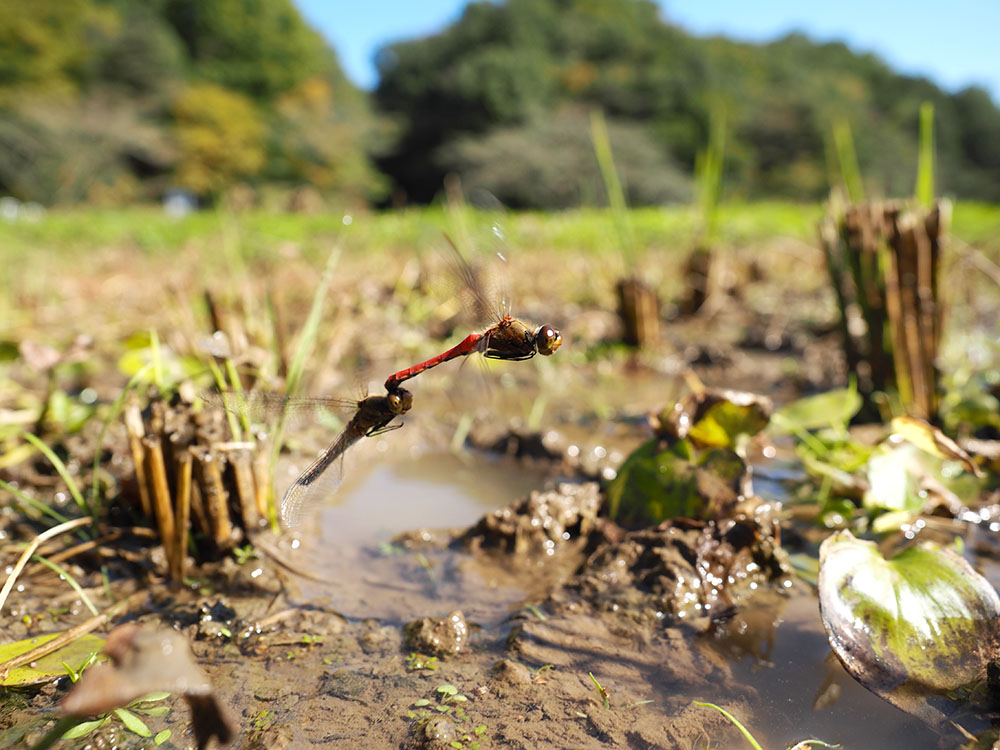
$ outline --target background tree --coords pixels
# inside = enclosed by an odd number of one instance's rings
[[[378,160],[400,194],[418,202],[433,199],[448,169],[469,167],[503,142],[509,152],[511,132],[527,131],[569,107],[598,107],[619,123],[630,122],[663,157],[691,172],[698,147],[708,138],[708,101],[720,99],[730,114],[732,136],[727,147],[726,186],[747,197],[776,196],[815,200],[826,192],[826,155],[833,122],[843,117],[854,127],[860,163],[874,193],[908,194],[912,187],[913,170],[899,167],[916,163],[917,112],[922,101],[932,101],[941,115],[937,136],[940,188],[957,195],[994,199],[1000,194],[997,154],[1000,149],[1000,112],[983,92],[972,89],[950,96],[926,80],[897,75],[873,55],[857,55],[840,43],[818,44],[796,34],[766,45],[691,37],[660,18],[658,7],[647,0],[511,0],[470,3],[460,19],[436,36],[389,45],[378,54],[380,81],[374,97],[381,111],[395,119],[399,139]],[[526,146],[518,154],[525,174],[546,172],[546,153]],[[540,193],[527,181],[515,204],[546,206]]]
[[[265,129],[252,102],[240,93],[213,84],[203,83],[193,85],[182,92],[173,105],[174,125],[174,136],[179,149],[179,157],[175,172],[176,181],[181,186],[203,195],[216,196],[239,179],[250,178],[258,173],[265,161]]]

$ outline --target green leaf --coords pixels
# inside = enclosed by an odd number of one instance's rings
[[[722,507],[737,497],[740,482],[746,466],[735,453],[724,449],[710,450],[690,461],[694,449],[688,441],[682,439],[664,450],[661,441],[654,438],[638,448],[623,462],[616,477],[606,487],[610,517],[618,523],[631,526],[649,526],[671,518],[710,518]]]
[[[165,705],[161,706],[155,706],[147,708],[140,707],[136,707],[133,709],[146,715],[154,717],[166,716],[170,711],[170,707]]]
[[[854,387],[834,390],[803,398],[790,403],[777,410],[772,416],[768,431],[772,435],[787,434],[818,429],[826,427],[837,427],[847,425],[862,406],[862,398]]]
[[[88,633],[62,648],[27,665],[11,669],[6,678],[0,681],[0,687],[23,687],[41,684],[66,676],[67,671],[62,662],[70,666],[73,671],[79,671],[96,654],[104,648],[104,639]],[[61,634],[54,633],[0,645],[0,662],[12,659],[56,638]]]
[[[714,403],[706,409],[701,417],[690,429],[687,437],[700,446],[727,448],[732,449],[736,447],[739,437],[743,435],[754,435],[761,431],[769,422],[770,406],[756,398],[749,398],[750,394],[738,394],[747,397],[736,401],[737,394],[729,394],[730,398],[723,398]]]
[[[451,696],[455,695],[459,692],[455,686],[448,684],[444,684],[437,688],[436,692],[446,695]]]
[[[962,558],[950,550],[927,544],[911,546],[887,561],[873,542],[858,540],[845,530],[825,539],[820,551],[819,589],[821,613],[832,647],[849,672],[865,687],[906,710],[926,717],[926,709],[914,704],[912,686],[942,693],[984,678],[987,664],[1000,653],[1000,599],[993,587]]]
[[[132,703],[143,703],[160,701],[170,697],[171,693],[166,691],[155,692],[151,693],[137,699]]]
[[[106,716],[97,720],[81,722],[63,734],[61,739],[73,739],[82,737],[97,729],[109,721],[109,717]]]
[[[954,441],[938,428],[923,420],[904,416],[893,418],[891,425],[893,432],[903,439],[930,454],[946,460],[960,463],[965,470],[978,477],[984,476],[982,472],[971,456]]]
[[[172,731],[169,729],[164,729],[156,734],[153,738],[154,743],[158,746],[170,738]]]
[[[151,737],[152,733],[145,723],[136,715],[124,708],[115,708],[114,713],[122,722],[128,730],[142,737]]]
[[[892,511],[918,512],[925,502],[919,495],[919,487],[915,471],[915,449],[907,444],[897,448],[873,456],[868,463],[867,475],[869,487],[863,498],[863,506],[870,509],[884,509]]]

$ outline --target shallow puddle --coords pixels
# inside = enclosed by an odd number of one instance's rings
[[[851,748],[882,748],[898,746],[904,736],[909,750],[939,748],[939,739],[920,721],[902,712],[863,688],[848,675],[831,651],[820,617],[817,597],[812,590],[801,584],[790,597],[764,595],[743,609],[711,638],[715,647],[730,660],[734,679],[756,689],[759,698],[751,702],[752,716],[741,717],[763,747],[787,747],[802,739],[812,737]],[[723,702],[733,696],[717,694],[708,700]]]
[[[578,560],[546,565],[535,572],[518,570],[512,558],[486,559],[449,550],[403,551],[388,544],[393,535],[418,529],[468,526],[486,513],[543,486],[552,479],[504,459],[493,459],[479,455],[429,454],[357,473],[342,487],[334,504],[322,509],[318,517],[319,538],[306,543],[311,566],[328,577],[329,584],[302,583],[304,597],[326,599],[347,618],[376,618],[388,624],[399,624],[423,615],[441,616],[454,609],[462,609],[469,621],[488,629],[497,628],[526,601],[544,599],[550,585],[569,572]],[[821,621],[815,592],[800,583],[789,596],[765,594],[711,634],[691,638],[721,655],[731,671],[731,678],[717,685],[718,695],[700,689],[697,695],[677,696],[649,676],[635,681],[621,674],[616,690],[653,700],[661,708],[682,698],[732,705],[733,700],[745,700],[750,713],[740,716],[764,747],[786,747],[808,736],[854,748],[892,747],[904,735],[911,749],[936,748],[939,741],[926,726],[871,694],[849,677],[831,652]],[[727,740],[729,727],[711,732],[713,741]],[[780,476],[773,489],[780,495]]]
[[[467,454],[435,453],[377,466],[368,472],[357,473],[342,486],[333,504],[320,510],[317,518],[318,538],[305,540],[305,553],[298,557],[330,582],[326,585],[308,581],[301,584],[304,597],[325,597],[338,611],[351,618],[371,617],[398,624],[422,615],[441,616],[454,609],[462,609],[468,618],[485,625],[496,624],[527,598],[545,596],[547,576],[532,576],[510,569],[510,559],[494,561],[449,550],[408,551],[390,543],[395,535],[422,529],[436,530],[469,526],[485,514],[543,486],[550,480],[546,473],[530,471],[512,461]]]
[[[528,471],[513,461],[469,454],[433,453],[395,463],[383,463],[343,484],[334,503],[321,511],[320,530],[323,549],[345,545],[364,547],[373,547],[400,533],[422,528],[439,529],[471,525],[485,513],[515,500],[533,489],[540,489],[546,481],[546,474]]]

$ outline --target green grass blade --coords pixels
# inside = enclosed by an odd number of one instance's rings
[[[65,579],[70,586],[71,586],[94,616],[98,616],[99,612],[90,599],[77,582],[67,571],[57,564],[36,553],[31,558],[49,568]]]
[[[834,123],[833,130],[834,143],[840,170],[840,176],[851,202],[860,204],[864,199],[864,192],[860,169],[858,163],[850,125],[845,119]]]
[[[744,736],[755,750],[764,750],[761,746],[749,731],[745,728],[743,724],[727,711],[719,706],[712,703],[695,701],[693,705],[712,708],[718,711],[732,723]]]
[[[605,119],[602,110],[593,110],[591,114],[591,138],[611,210],[620,248],[629,268],[635,263],[635,241],[624,192],[614,161],[612,149]]]
[[[934,117],[934,104],[926,100],[920,107],[919,124],[919,140],[918,163],[915,196],[919,205],[929,207],[934,201],[934,135],[933,131]]]
[[[710,129],[708,146],[697,156],[695,173],[698,205],[701,216],[703,241],[708,246],[714,244],[718,230],[719,207],[721,196],[722,174],[725,154],[726,132],[726,121],[725,110],[721,102],[716,101],[711,108],[709,125]]]
[[[68,518],[44,503],[27,495],[15,487],[3,480],[0,480],[0,487],[9,492],[22,502],[44,514],[48,515],[60,523],[69,522]]]
[[[20,435],[39,450],[49,461],[63,480],[77,505],[85,515],[92,516],[91,511],[78,486],[63,462],[48,445],[35,435],[22,430]]]
[[[338,246],[331,252],[315,293],[309,313],[295,350],[286,381],[285,390],[286,395],[294,395],[299,389],[307,358],[312,349],[317,337],[328,289],[341,252]],[[284,421],[283,413],[274,428],[272,450],[270,460],[270,476],[275,477],[278,457],[283,443]],[[269,514],[272,527],[277,528],[277,506],[272,486],[269,496]]]
[[[153,365],[149,363],[141,368],[136,374],[131,377],[122,391],[113,403],[111,409],[104,421],[97,440],[97,447],[93,461],[92,470],[91,504],[96,510],[98,506],[99,480],[98,474],[101,452],[101,447],[104,443],[105,436],[110,425],[119,415],[126,397],[142,380],[143,382]]]
[[[305,366],[306,360],[314,345],[322,317],[323,308],[332,276],[340,256],[340,251],[339,247],[333,250],[330,255],[313,299],[311,308],[297,345],[289,370],[285,391],[287,395],[293,395],[298,392]]]
[[[158,333],[154,328],[150,328],[150,348],[153,371],[153,380],[158,390],[162,393],[164,390],[164,382],[163,359]]]

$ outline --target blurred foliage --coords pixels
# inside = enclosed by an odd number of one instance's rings
[[[345,201],[432,201],[449,172],[457,172],[467,187],[485,187],[511,206],[543,208],[604,204],[606,198],[590,148],[585,112],[604,111],[618,168],[631,206],[688,200],[698,150],[709,141],[713,107],[726,111],[725,198],[818,198],[828,190],[833,122],[850,123],[867,195],[909,194],[914,182],[920,105],[927,101],[935,110],[936,184],[941,194],[1000,201],[1000,112],[985,91],[974,87],[949,95],[924,79],[898,76],[873,55],[857,55],[840,43],[817,44],[798,34],[764,45],[692,37],[661,19],[659,6],[648,0],[515,0],[470,3],[457,21],[436,35],[385,46],[377,57],[381,80],[372,98],[346,81],[332,49],[287,0],[0,0],[0,193],[45,203],[122,202],[160,197],[173,186],[193,187],[208,200],[243,182],[256,189],[317,187],[328,200]],[[198,142],[243,130],[245,136],[227,145],[224,163],[206,169],[207,143],[194,147],[187,107],[193,91],[231,94],[211,124],[200,114]],[[225,116],[248,113],[245,123],[222,123]]]
[[[378,199],[385,193],[386,180],[373,169],[364,151],[357,146],[367,137],[368,122],[364,119],[341,117],[338,96],[329,80],[314,75],[279,97],[275,103],[271,131],[270,155],[266,177],[290,183],[302,177],[318,189],[361,198]]]
[[[181,151],[175,172],[177,184],[199,194],[216,195],[239,178],[251,176],[261,169],[265,157],[263,124],[259,119],[251,101],[240,93],[212,84],[205,83],[192,86],[183,91],[173,105],[175,139]]]
[[[172,186],[187,188],[210,200],[238,182],[278,184],[293,188],[309,183],[333,197],[360,200],[380,196],[382,183],[367,157],[373,121],[365,96],[346,80],[331,49],[304,21],[290,0],[159,0],[141,4],[126,0],[42,0],[25,4],[14,0],[0,0],[0,193],[51,204],[81,202],[121,203],[158,197]]]
[[[585,113],[568,110],[549,118],[533,120],[523,125],[494,129],[483,137],[464,136],[441,149],[441,162],[447,169],[460,175],[464,184],[486,189],[511,208],[535,207],[568,208],[584,204],[607,203],[606,194],[591,138],[589,121]],[[655,142],[652,136],[638,125],[626,122],[612,122],[607,126],[627,201],[632,204],[649,205],[688,200],[691,194],[690,179]]]
[[[509,0],[503,3],[476,2],[468,5],[460,19],[439,34],[383,47],[376,60],[382,77],[374,96],[382,111],[395,118],[400,129],[397,144],[380,158],[380,164],[410,200],[425,201],[434,197],[447,170],[464,168],[479,178],[469,141],[495,144],[499,134],[532,133],[533,123],[550,120],[570,106],[599,107],[613,120],[628,121],[648,135],[650,145],[691,173],[699,147],[709,140],[711,108],[718,102],[727,112],[726,186],[737,195],[817,198],[827,191],[827,143],[834,120],[848,120],[857,134],[858,159],[873,193],[910,194],[915,176],[908,166],[916,163],[918,110],[924,100],[933,103],[937,117],[938,184],[944,193],[1000,200],[1000,186],[993,177],[1000,168],[1000,113],[983,90],[971,88],[950,96],[925,79],[897,75],[875,56],[854,54],[842,43],[817,44],[798,34],[764,45],[691,37],[660,19],[658,6],[647,0]],[[549,155],[543,147],[521,152],[522,173],[544,172]],[[514,204],[548,207],[528,179]],[[467,157],[456,161],[456,149]]]

